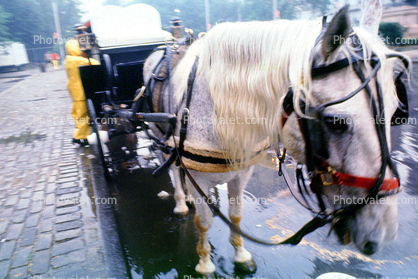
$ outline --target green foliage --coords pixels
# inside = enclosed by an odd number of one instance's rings
[[[416,0],[405,0],[404,2],[409,5],[417,6],[418,5],[418,1]]]
[[[6,12],[2,6],[0,4],[0,42],[4,41],[8,41],[10,38],[9,28],[8,28],[7,24],[9,21],[11,17],[11,14]]]
[[[10,38],[13,41],[20,41],[28,45],[33,35],[41,33],[36,29],[38,29],[38,25],[41,20],[41,10],[36,4],[35,6],[33,1],[27,0],[14,1],[0,0],[0,5],[3,6],[7,13],[11,14],[11,18],[6,24],[7,28],[8,28],[11,35]]]
[[[407,29],[397,22],[381,22],[379,26],[379,31],[380,35],[384,40],[386,44],[393,45],[399,45],[401,42],[402,37],[403,39],[403,34]]]
[[[0,6],[3,6],[6,13],[10,15],[10,17],[4,25],[9,29],[4,29],[10,33],[9,39],[13,41],[19,41],[25,44],[27,48],[35,47],[39,47],[34,41],[36,36],[46,38],[52,38],[54,32],[56,32],[51,0],[22,0],[16,1],[4,0],[0,0]],[[71,31],[73,25],[79,22],[79,10],[80,0],[55,0],[57,4],[58,8],[61,28],[63,36],[69,33],[66,31]],[[0,33],[3,29],[1,23],[1,15],[0,18]]]

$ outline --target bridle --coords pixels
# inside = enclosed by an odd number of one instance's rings
[[[350,62],[357,76],[362,84],[355,90],[343,98],[314,106],[306,104],[303,100],[298,101],[300,110],[305,116],[298,116],[298,121],[305,143],[305,164],[311,181],[310,186],[310,192],[306,185],[304,173],[300,164],[296,171],[297,181],[297,189],[303,199],[298,198],[295,194],[296,187],[290,184],[290,179],[285,180],[298,202],[316,214],[322,221],[321,226],[330,222],[334,224],[353,215],[354,213],[374,200],[375,202],[381,198],[398,193],[400,189],[399,175],[391,158],[387,141],[385,125],[380,119],[385,119],[385,114],[382,90],[377,78],[377,74],[381,66],[381,62],[377,56],[372,54],[370,61],[372,69],[368,77],[365,77],[361,69],[361,64],[366,62],[362,54],[362,46],[358,45],[354,54],[350,52],[350,56],[327,65],[314,66],[311,71],[312,78],[327,75],[350,66]],[[345,173],[339,172],[325,161],[329,158],[328,143],[325,134],[326,129],[325,120],[325,109],[334,105],[341,104],[363,91],[365,92],[371,106],[375,129],[377,134],[381,151],[381,166],[378,176],[374,178],[357,176]],[[361,203],[353,203],[336,210],[328,208],[322,197],[322,189],[331,185],[341,185],[368,189],[368,193]],[[288,117],[294,112],[293,99],[294,92],[290,89],[283,102],[282,127],[286,124]],[[407,94],[397,92],[400,100],[406,103],[397,110],[395,117],[408,118],[407,103],[399,94]],[[406,69],[408,69],[408,61],[400,55],[390,53],[386,58],[398,58],[402,60]],[[279,173],[287,172],[283,167],[285,151],[279,157]],[[374,78],[377,91],[377,99],[373,94],[369,84]],[[384,179],[387,167],[393,172],[393,178]],[[312,204],[311,193],[315,194],[317,202],[317,209]],[[395,85],[401,84],[400,79],[403,73],[402,71],[396,78]],[[353,32],[350,36],[356,36]]]

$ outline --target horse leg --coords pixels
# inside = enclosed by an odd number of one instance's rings
[[[212,223],[213,215],[209,207],[203,200],[193,186],[188,178],[186,178],[186,182],[187,188],[192,195],[195,199],[195,203],[196,213],[194,219],[195,225],[197,229],[199,234],[199,238],[196,249],[199,257],[199,262],[194,269],[199,273],[204,275],[214,273],[216,268],[210,257],[211,247],[208,238],[208,231]],[[199,179],[199,175],[196,171],[192,175],[198,183],[204,192],[207,194],[209,189],[209,183],[203,179]]]
[[[175,185],[174,197],[176,204],[174,211],[175,214],[187,214],[189,210],[188,206],[186,205],[185,198],[185,194],[183,189],[182,180],[180,176],[180,171],[179,167],[173,165],[171,168],[174,177],[173,181]]]
[[[243,171],[238,174],[235,178],[228,182],[229,210],[229,217],[232,223],[239,227],[243,213],[243,193],[246,186],[253,173],[253,166],[247,171]],[[239,234],[232,230],[231,229],[230,238],[230,242],[235,249],[234,261],[237,268],[244,272],[251,273],[256,270],[256,264],[253,259],[251,254],[244,247],[243,242],[243,238]]]

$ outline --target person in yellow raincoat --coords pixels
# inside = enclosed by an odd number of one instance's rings
[[[68,77],[67,87],[73,100],[72,113],[76,126],[73,136],[73,143],[83,146],[88,145],[87,136],[90,134],[89,117],[86,100],[80,75],[79,66],[86,65],[97,65],[101,64],[97,60],[90,58],[90,59],[82,57],[82,52],[80,49],[78,41],[73,38],[66,43],[66,51],[67,55],[65,61],[65,66]]]

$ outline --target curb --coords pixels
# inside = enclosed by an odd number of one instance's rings
[[[115,205],[107,205],[101,204],[97,206],[97,213],[103,240],[103,246],[105,250],[105,262],[108,268],[111,277],[120,278],[129,278],[128,276],[129,270],[127,261],[123,252],[123,249],[120,241],[115,214]],[[96,155],[92,156],[94,154],[98,151],[92,146],[90,149],[88,157],[90,158],[89,160],[91,172],[91,178],[95,197],[100,198],[105,198],[112,197],[108,181],[106,181],[103,169]]]

